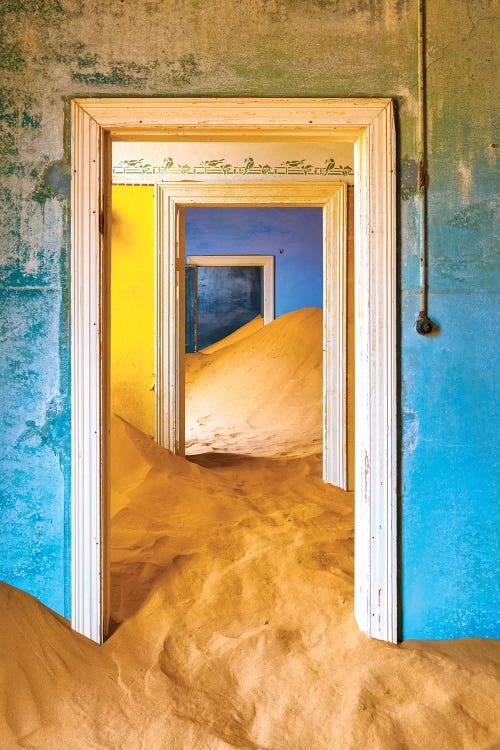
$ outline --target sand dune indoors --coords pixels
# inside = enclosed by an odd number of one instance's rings
[[[321,404],[322,382],[322,310],[318,308],[305,308],[287,314],[245,336],[226,339],[226,346],[197,354],[186,354],[186,452],[190,455],[210,451],[258,456],[302,456],[321,451],[322,418]]]
[[[224,445],[216,427],[230,420],[230,408],[218,415],[208,396],[203,414],[209,415],[199,447],[244,453],[254,446],[269,446],[272,458],[208,454],[190,461],[172,455],[118,416],[113,419],[112,596],[114,632],[101,648],[70,631],[68,625],[31,597],[5,585],[0,586],[1,671],[0,676],[0,748],[150,750],[488,750],[498,747],[500,732],[500,643],[492,641],[407,642],[397,647],[365,638],[353,620],[353,496],[321,482],[321,458],[311,416],[320,413],[321,312],[310,309],[281,319],[210,354],[195,355],[190,371],[189,391],[191,396],[203,381],[215,392],[223,386],[226,400],[235,399],[239,412],[231,426],[238,440]],[[252,443],[251,425],[260,425],[265,437]],[[292,425],[304,424],[299,440],[292,436]],[[233,383],[225,372],[232,363]],[[270,374],[267,362],[276,363]]]
[[[262,328],[264,324],[262,315],[255,316],[255,318],[239,328],[232,333],[209,346],[206,347],[201,351],[205,354],[210,354],[254,333]]]

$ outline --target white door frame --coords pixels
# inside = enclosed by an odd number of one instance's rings
[[[275,316],[274,264],[274,255],[241,255],[223,254],[219,255],[211,254],[209,255],[193,255],[187,257],[187,264],[199,267],[209,267],[242,266],[244,267],[255,266],[262,268],[262,283],[263,291],[262,295],[263,299],[262,305],[263,323],[266,325],[274,320]]]
[[[172,140],[293,141],[341,141],[354,143],[355,223],[355,616],[360,629],[372,637],[397,642],[397,462],[395,165],[394,109],[391,99],[78,99],[72,100],[72,289],[72,626],[79,632],[100,643],[106,635],[108,611],[108,498],[109,312],[107,286],[109,282],[109,220],[111,177],[111,144],[113,140]]]
[[[155,278],[156,297],[155,394],[156,441],[177,455],[184,455],[185,439],[184,354],[185,350],[184,293],[185,252],[183,210],[189,207],[243,207],[298,206],[321,207],[323,216],[323,481],[347,489],[346,346],[346,184],[333,182],[288,182],[264,183],[159,183],[156,187],[155,216],[156,269]]]

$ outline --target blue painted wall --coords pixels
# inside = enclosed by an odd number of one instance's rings
[[[68,399],[68,354],[66,346],[61,346],[60,315],[61,298],[60,291],[47,285],[29,288],[5,286],[0,290],[0,382],[1,386],[0,417],[0,496],[2,524],[0,566],[2,579],[35,595],[61,613],[70,614],[69,507],[64,501],[70,480],[70,417]]]
[[[97,15],[90,0],[4,0],[0,7],[2,37],[0,109],[0,266],[2,394],[1,436],[4,466],[1,477],[2,578],[39,596],[47,604],[68,615],[69,460],[68,251],[69,99],[76,96],[390,96],[397,103],[399,284],[400,484],[403,636],[429,638],[499,634],[498,527],[498,310],[498,240],[493,223],[498,219],[496,153],[497,38],[494,1],[438,0],[428,4],[428,44],[430,314],[440,323],[439,336],[418,338],[413,327],[418,311],[418,258],[416,200],[416,34],[417,0],[276,0],[272,3],[180,0],[176,3],[102,0]]]
[[[412,280],[416,277],[418,257],[409,258],[403,265],[402,324],[402,499],[402,582],[404,633],[406,638],[500,637],[499,537],[500,497],[499,422],[500,325],[498,246],[498,203],[495,194],[495,182],[486,147],[475,159],[474,183],[465,199],[449,189],[443,171],[442,156],[455,132],[434,134],[434,144],[438,154],[431,157],[431,171],[437,176],[433,182],[430,218],[430,311],[440,330],[438,335],[427,338],[416,336],[411,324],[418,303]]]
[[[322,307],[322,263],[323,241],[322,208],[280,208],[188,208],[185,212],[185,228],[186,256],[218,254],[243,255],[248,254],[273,255],[275,259],[275,313],[276,317],[288,312],[305,307]]]

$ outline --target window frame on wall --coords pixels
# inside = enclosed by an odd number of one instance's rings
[[[264,326],[275,320],[275,260],[273,255],[263,255],[249,254],[245,255],[219,254],[207,254],[205,255],[191,255],[187,256],[186,261],[188,265],[193,265],[197,267],[223,267],[227,266],[242,267],[254,266],[258,267],[262,267],[262,291],[263,289],[262,311]]]

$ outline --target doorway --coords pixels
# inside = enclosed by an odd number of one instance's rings
[[[284,206],[222,207],[191,207],[184,211],[186,256],[189,264],[195,257],[202,266],[185,270],[199,272],[198,310],[199,346],[194,356],[187,337],[191,326],[186,325],[186,410],[186,456],[208,452],[243,456],[282,457],[322,451],[322,318],[323,296],[323,219],[321,207]],[[192,318],[192,299],[186,274],[186,320]],[[246,254],[260,251],[273,253],[267,256]],[[260,287],[263,274],[267,282],[265,291]],[[224,255],[236,251],[238,255]],[[255,265],[246,265],[252,259]]]
[[[156,342],[155,389],[156,440],[175,454],[184,455],[185,437],[185,279],[184,271],[185,212],[197,208],[221,208],[318,207],[322,212],[323,238],[323,417],[323,479],[327,482],[347,490],[346,431],[346,317],[345,313],[346,261],[346,187],[344,183],[299,183],[159,183],[156,192]]]
[[[202,255],[186,255],[185,279],[186,353],[196,352],[214,344],[222,338],[231,334],[260,314],[265,326],[275,318],[274,273],[274,255],[239,255],[223,254],[217,255],[206,254]]]
[[[72,624],[75,629],[100,643],[105,636],[108,610],[107,508],[108,486],[107,472],[108,336],[109,323],[107,302],[109,229],[110,161],[112,139],[155,137],[183,140],[190,138],[228,140],[242,137],[283,140],[342,140],[354,143],[356,199],[355,265],[356,353],[356,405],[355,614],[359,627],[370,636],[392,641],[397,639],[396,470],[395,177],[395,144],[392,101],[388,100],[283,99],[111,100],[73,100],[72,105],[72,327],[73,400],[72,445],[73,465],[72,488]],[[175,281],[163,282],[173,274],[160,274],[167,303],[174,306]],[[170,204],[164,230],[175,238],[175,207]],[[170,336],[170,355],[176,351]],[[162,352],[167,365],[169,352]]]

